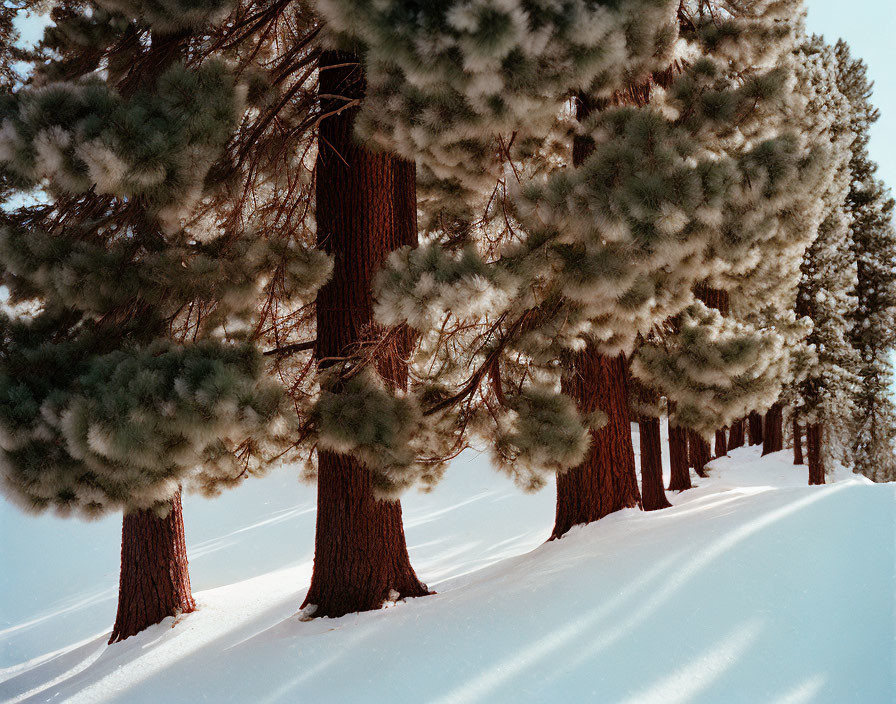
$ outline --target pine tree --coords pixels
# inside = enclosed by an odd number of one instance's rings
[[[824,470],[815,463],[819,459],[829,466],[832,459],[850,461],[845,452],[849,445],[849,427],[853,414],[852,405],[855,392],[857,358],[849,341],[851,325],[847,312],[856,306],[850,295],[857,281],[846,202],[851,177],[850,162],[854,134],[850,126],[851,107],[838,87],[838,67],[833,49],[816,36],[800,50],[800,68],[804,90],[811,91],[809,105],[817,123],[814,133],[829,142],[834,167],[831,179],[824,192],[824,218],[819,226],[817,236],[807,251],[801,266],[801,276],[796,303],[797,314],[812,321],[812,328],[806,339],[807,351],[795,357],[794,381],[785,397],[795,422],[807,428],[810,484],[824,483]],[[772,433],[767,423],[766,438]]]
[[[893,481],[896,477],[896,411],[891,392],[893,376],[891,354],[896,342],[896,272],[893,267],[896,256],[896,231],[893,224],[894,202],[885,186],[874,174],[876,167],[868,152],[869,129],[880,115],[871,101],[872,85],[867,76],[867,68],[861,60],[852,58],[847,43],[839,41],[835,48],[838,71],[838,86],[849,102],[852,116],[851,129],[854,135],[849,166],[852,175],[847,198],[847,211],[850,218],[849,234],[852,244],[856,278],[850,314],[852,325],[850,341],[858,357],[858,382],[853,401],[855,412],[851,428],[853,435],[852,451],[855,470],[876,481]]]
[[[667,0],[632,0],[611,9],[584,3],[444,3],[440,5],[377,4],[337,2],[320,5],[331,27],[362,50],[369,90],[358,118],[359,134],[370,143],[416,160],[427,223],[470,219],[471,204],[492,190],[513,141],[517,142],[516,156],[550,132],[563,110],[563,103],[573,91],[606,97],[637,75],[649,76],[652,68],[661,66],[675,36],[674,3]],[[494,354],[489,352],[460,395],[446,393],[451,377],[422,374],[417,396],[429,424],[446,426],[450,439],[466,428],[498,421],[490,430],[496,459],[531,487],[542,485],[542,466],[567,466],[583,458],[588,430],[567,397],[558,395],[556,371],[503,394],[502,373]],[[386,325],[410,324],[423,332],[421,355],[428,352],[427,324],[437,309],[456,316],[483,303],[478,295],[456,307],[460,291],[482,289],[476,279],[467,285],[463,277],[480,277],[478,254],[468,249],[457,259],[453,254],[430,256],[434,250],[422,248],[415,252],[399,252],[384,277],[394,289],[384,286],[379,298],[379,319]],[[468,397],[485,377],[491,378],[498,401],[498,412],[461,410],[457,423],[441,413],[458,399]],[[437,293],[451,300],[427,301],[428,310],[416,311],[394,288],[407,288],[419,300],[421,287],[434,288],[428,277],[404,286],[412,275],[430,276],[433,265],[446,267],[434,273],[441,286]],[[499,271],[485,278],[506,287],[498,296],[509,303],[509,292],[520,280],[512,271]],[[605,504],[603,514],[618,507],[596,483],[594,496],[583,499],[583,505]],[[593,372],[625,377],[624,359],[611,369],[600,356],[593,360]],[[626,434],[634,498],[638,500],[628,422],[615,421],[610,424]],[[581,396],[587,414],[597,410],[590,394],[602,385],[589,378]],[[512,321],[505,345],[518,335],[536,332],[531,323]],[[624,384],[613,397],[622,409],[627,409],[627,394]],[[404,485],[412,482],[415,470],[404,463]],[[562,382],[568,391],[576,382],[576,376],[567,374]],[[457,371],[463,365],[454,359],[449,362]],[[505,143],[503,133],[516,133]],[[622,505],[632,505],[626,495]]]
[[[508,176],[487,197],[483,240],[454,253],[450,243],[396,253],[381,280],[378,316],[389,324],[407,323],[421,332],[423,342],[415,369],[435,403],[423,413],[428,417],[455,407],[464,421],[459,425],[491,442],[497,462],[529,489],[542,486],[545,473],[561,470],[560,484],[582,457],[582,437],[586,432],[595,440],[624,428],[603,457],[591,456],[587,482],[567,493],[574,508],[554,532],[637,502],[628,421],[626,356],[638,339],[694,303],[693,286],[711,275],[734,281],[758,263],[756,253],[772,233],[805,246],[813,215],[794,221],[789,212],[814,208],[816,186],[824,175],[824,156],[787,129],[786,116],[795,109],[786,90],[793,64],[778,65],[799,36],[799,22],[789,21],[799,4],[761,3],[744,11],[726,5],[721,15],[684,5],[675,22],[683,25],[690,57],[700,57],[684,66],[665,56],[665,67],[609,95],[576,91],[577,124],[557,118],[574,135],[573,164],[554,147],[552,134],[526,158],[504,151]],[[496,220],[502,224],[507,247],[492,247],[488,227]],[[554,398],[558,387],[576,398],[578,410]],[[518,429],[537,418],[537,431],[527,438]],[[620,401],[611,405],[594,396],[599,388]],[[466,305],[454,312],[460,292],[469,292]],[[566,433],[551,428],[561,422]]]
[[[159,620],[192,610],[181,507],[181,488],[214,494],[263,469],[288,438],[282,389],[267,377],[264,361],[254,342],[256,308],[269,289],[272,269],[281,271],[277,284],[305,300],[330,272],[326,258],[310,256],[245,223],[228,219],[220,208],[232,179],[241,180],[229,152],[250,108],[265,113],[250,78],[244,70],[215,57],[214,41],[240,24],[229,2],[161,4],[133,1],[57,4],[26,84],[0,97],[0,176],[6,186],[31,203],[5,213],[0,228],[0,271],[13,307],[0,326],[0,425],[3,429],[1,478],[4,494],[27,510],[91,516],[124,511],[118,614],[110,641],[125,639]]]

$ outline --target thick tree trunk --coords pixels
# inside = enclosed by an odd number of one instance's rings
[[[666,508],[671,505],[665,496],[662,473],[661,452],[660,423],[659,418],[641,416],[639,420],[640,454],[641,486],[643,509],[648,511]]]
[[[601,354],[589,345],[584,351],[575,353],[573,361],[567,364],[562,382],[563,392],[573,398],[581,411],[588,414],[600,408],[608,415],[608,422],[604,427],[591,432],[591,445],[587,459],[579,466],[558,474],[556,515],[552,538],[559,538],[575,525],[592,522],[618,510],[642,505],[638,488],[630,423],[627,382],[628,370],[624,355],[613,357]]]
[[[671,418],[671,411],[674,411],[674,404],[670,402],[670,415],[668,427],[668,440],[670,460],[670,483],[668,489],[672,491],[682,491],[692,488],[689,469],[688,452],[688,433],[686,429],[673,425]]]
[[[763,447],[762,456],[783,450],[783,409],[780,403],[774,403],[765,414],[763,440]]]
[[[758,445],[763,443],[763,431],[762,416],[758,413],[752,410],[748,416],[749,440],[750,445]]]
[[[745,441],[745,419],[740,419],[733,422],[730,428],[727,448],[729,451],[743,446]]]
[[[599,352],[589,344],[584,351],[573,353],[564,363],[563,392],[573,398],[581,411],[589,413],[599,408],[607,414],[608,422],[604,427],[591,433],[592,439],[588,456],[582,465],[558,474],[555,524],[551,538],[561,537],[574,525],[593,522],[617,510],[642,505],[638,488],[630,423],[628,389],[628,370],[625,356],[610,357]],[[593,150],[593,142],[589,137],[577,136],[573,143],[573,164],[579,167]],[[577,118],[582,120],[596,108],[583,96],[579,96],[577,103]]]
[[[690,456],[690,462],[698,476],[705,478],[706,476],[705,466],[711,459],[709,444],[700,434],[692,430],[688,430],[688,441]]]
[[[793,422],[793,438],[794,460],[794,465],[802,465],[804,462],[802,447],[801,428],[798,421],[794,419]]]
[[[823,458],[823,425],[820,423],[811,423],[806,426],[809,479],[809,485],[825,484],[825,474]]]
[[[155,512],[146,510],[128,513],[123,517],[119,596],[117,614],[109,643],[121,641],[168,617],[193,612],[196,607],[191,591],[183,523],[180,492],[173,499],[167,517],[161,518]]]
[[[320,94],[328,96],[321,99],[323,114],[333,113],[320,122],[316,183],[318,247],[335,256],[334,274],[317,296],[317,356],[323,367],[327,360],[353,352],[359,344],[378,336],[372,313],[372,281],[378,267],[394,249],[417,241],[414,166],[387,154],[370,152],[358,145],[353,136],[353,124],[358,109],[355,105],[336,113],[347,101],[363,99],[365,83],[356,55],[325,50],[320,59]],[[424,595],[430,592],[416,577],[408,556],[399,501],[381,501],[374,496],[371,471],[353,457],[320,451],[318,462],[318,505],[313,576],[303,606],[315,606],[312,615],[338,617],[347,613],[380,608],[386,600]],[[409,333],[404,333],[392,354],[376,362],[379,373],[397,388],[407,384],[407,371],[403,360],[410,343]]]
[[[714,456],[715,458],[727,456],[727,449],[726,430],[723,428],[715,431]]]

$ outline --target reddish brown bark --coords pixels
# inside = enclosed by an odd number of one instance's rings
[[[125,514],[123,519],[119,595],[117,613],[109,643],[121,641],[169,617],[192,612],[196,607],[191,591],[183,524],[180,492],[172,500],[168,514],[163,518],[154,512],[145,510]]]
[[[688,433],[686,429],[673,424],[670,412],[670,418],[668,426],[668,440],[670,459],[670,483],[668,489],[672,491],[682,491],[692,488],[689,469],[688,452]],[[670,402],[670,411],[674,411],[674,404]]]
[[[660,423],[658,418],[642,416],[639,419],[640,458],[642,504],[645,511],[657,510],[669,507],[671,505],[666,498],[663,483],[661,457]]]
[[[715,458],[727,456],[727,447],[726,430],[723,428],[715,431],[714,456]]]
[[[774,403],[766,413],[764,421],[763,444],[762,456],[783,450],[783,409],[780,403]]]
[[[739,419],[731,424],[729,435],[727,448],[729,451],[743,446],[745,442],[745,419]]]
[[[607,414],[609,420],[603,428],[591,431],[591,444],[587,458],[581,465],[559,474],[557,478],[557,500],[555,522],[552,538],[559,538],[575,525],[593,522],[617,510],[641,505],[636,473],[628,404],[627,365],[624,355],[613,357],[601,354],[589,345],[585,350],[574,354],[572,362],[566,365],[562,382],[562,391],[571,397],[583,413],[591,413],[599,408]]]
[[[825,474],[823,458],[823,424],[819,423],[811,423],[806,426],[809,479],[809,485],[817,485],[825,483]]]
[[[591,433],[591,445],[586,460],[579,466],[558,474],[555,524],[551,538],[561,537],[574,525],[593,522],[617,510],[641,505],[634,459],[629,410],[627,361],[624,355],[612,357],[600,353],[589,344],[585,350],[571,354],[564,364],[562,384],[563,392],[573,398],[581,412],[590,413],[599,408],[607,414],[609,420],[604,427]],[[579,167],[593,150],[593,142],[588,137],[578,136],[573,141],[573,164]],[[596,108],[585,96],[579,96],[577,102],[577,118],[583,119]]]
[[[414,166],[388,154],[368,152],[354,140],[353,129],[357,105],[337,112],[347,101],[363,99],[365,82],[356,56],[328,50],[321,55],[320,90],[322,97],[322,112],[329,115],[320,124],[316,182],[317,246],[335,256],[334,274],[317,297],[317,356],[322,365],[334,357],[343,356],[378,334],[373,322],[371,284],[378,268],[393,249],[417,242]],[[408,556],[399,501],[381,501],[374,496],[372,474],[362,463],[351,457],[331,452],[318,453],[318,504],[313,575],[303,606],[314,605],[313,615],[336,617],[348,613],[379,608],[389,599],[420,596],[430,592],[416,577]],[[403,360],[411,338],[405,336],[376,366],[383,377],[397,387],[407,385],[407,370]]]
[[[724,290],[710,287],[705,281],[695,285],[693,290],[696,297],[703,302],[706,306],[719,311],[722,315],[728,317],[730,310],[730,298],[728,292]]]
[[[710,461],[711,457],[709,444],[700,434],[692,430],[688,430],[688,442],[690,463],[699,477],[706,477],[705,465]]]
[[[749,445],[758,445],[763,443],[763,433],[762,416],[755,411],[751,411],[748,417],[749,441]]]
[[[793,438],[794,460],[794,465],[802,465],[804,462],[802,447],[801,428],[797,420],[793,420]]]

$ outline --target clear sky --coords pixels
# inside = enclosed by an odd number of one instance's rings
[[[830,43],[841,37],[851,45],[853,55],[863,58],[869,67],[869,74],[875,85],[874,102],[881,111],[881,118],[873,129],[870,149],[872,157],[879,165],[879,174],[892,188],[896,189],[896,0],[805,0],[808,8],[808,32],[824,35]],[[19,24],[25,41],[33,41],[39,37],[44,24],[43,17],[20,18]]]
[[[892,189],[896,189],[896,0],[805,0],[808,8],[807,28],[810,33],[822,34],[831,43],[842,37],[850,44],[852,54],[863,59],[869,68],[869,76],[874,82],[873,102],[879,108],[881,115],[877,124],[873,127],[870,145],[871,156],[879,165],[878,174]]]

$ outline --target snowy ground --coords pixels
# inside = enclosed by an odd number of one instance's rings
[[[372,613],[302,623],[295,615],[310,578],[314,521],[314,489],[298,483],[287,468],[215,500],[188,499],[185,510],[192,579],[200,609],[175,625],[169,621],[113,647],[105,644],[115,611],[120,518],[93,523],[24,517],[0,501],[0,701],[5,702],[344,702],[654,702],[890,704],[896,700],[896,485],[875,485],[843,473],[829,486],[808,488],[806,469],[791,466],[788,452],[760,459],[756,449],[746,448],[712,464],[712,477],[672,500],[676,506],[661,512],[624,511],[546,545],[553,518],[553,489],[526,496],[474,454],[461,456],[434,494],[409,494],[404,501],[408,541],[419,575],[439,593]]]

